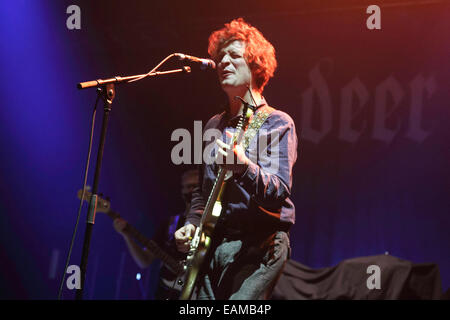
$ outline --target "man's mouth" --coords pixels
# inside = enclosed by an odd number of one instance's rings
[[[232,73],[231,71],[223,71],[221,75],[222,77],[226,77],[228,75]]]

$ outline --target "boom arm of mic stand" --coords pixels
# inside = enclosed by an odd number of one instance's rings
[[[83,82],[77,84],[77,89],[83,89],[95,87],[102,87],[108,84],[118,84],[123,82],[127,82],[147,77],[163,75],[177,73],[181,72],[186,73],[190,73],[192,69],[188,66],[182,67],[184,68],[165,71],[161,71],[155,72],[148,74],[143,74],[123,77],[119,76],[114,77],[106,79],[101,79]]]

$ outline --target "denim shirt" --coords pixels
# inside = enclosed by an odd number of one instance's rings
[[[295,207],[290,198],[292,185],[292,170],[297,158],[297,137],[294,123],[291,117],[283,111],[273,110],[251,141],[245,152],[250,161],[244,173],[238,175],[234,174],[227,182],[222,203],[223,210],[217,226],[238,232],[250,232],[259,228],[288,231],[290,227],[295,221]],[[191,207],[185,225],[191,223],[198,226],[208,198],[217,175],[218,167],[216,163],[208,164],[204,163],[200,167],[200,186],[193,191]],[[224,130],[234,132],[239,115],[231,119],[226,111],[212,117],[207,123],[204,129],[205,131],[212,128],[222,132],[222,141],[229,142]],[[203,151],[212,143],[217,144],[214,138],[204,143]],[[210,146],[212,157],[217,153],[217,147]]]

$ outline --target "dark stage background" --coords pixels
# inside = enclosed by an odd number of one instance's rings
[[[276,48],[279,68],[264,93],[270,104],[290,114],[295,122],[299,139],[299,156],[294,172],[292,195],[296,208],[296,222],[291,231],[293,259],[314,268],[331,266],[350,258],[388,253],[416,263],[429,262],[439,265],[443,291],[450,287],[450,220],[449,216],[450,100],[450,14],[448,1],[376,1],[381,8],[381,30],[367,30],[367,1],[259,1],[255,7],[241,3],[206,2],[193,4],[156,1],[7,1],[0,4],[0,151],[0,299],[56,299],[78,207],[76,192],[81,188],[88,143],[90,119],[95,96],[94,89],[82,91],[75,89],[78,82],[118,75],[131,75],[148,71],[170,53],[181,52],[206,58],[208,34],[240,15],[261,30]],[[170,152],[177,143],[170,139],[174,129],[185,128],[193,133],[195,120],[205,123],[226,101],[213,72],[203,72],[194,65],[192,74],[148,79],[118,88],[110,122],[101,177],[100,191],[111,198],[112,206],[149,237],[162,219],[183,209],[179,188],[180,175],[190,165],[173,165]],[[133,262],[122,239],[113,229],[110,219],[99,212],[92,237],[85,294],[85,299],[151,299],[156,277],[156,265],[141,271]],[[81,30],[68,30],[66,7],[75,3],[81,8]],[[84,233],[86,210],[85,206],[70,264],[79,264]],[[64,300],[73,298],[73,292],[65,289]],[[97,141],[102,111],[97,114]],[[173,61],[166,68],[182,66],[181,62]],[[94,169],[92,165],[88,182],[92,183]]]

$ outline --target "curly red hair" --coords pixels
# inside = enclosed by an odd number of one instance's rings
[[[277,64],[275,56],[275,50],[271,43],[265,39],[261,32],[254,27],[247,23],[242,18],[238,18],[226,24],[224,28],[213,32],[209,37],[208,52],[212,59],[218,63],[217,59],[221,50],[232,41],[239,40],[243,41],[246,45],[244,57],[251,71],[256,87],[255,89],[262,92],[269,79],[273,77]]]

